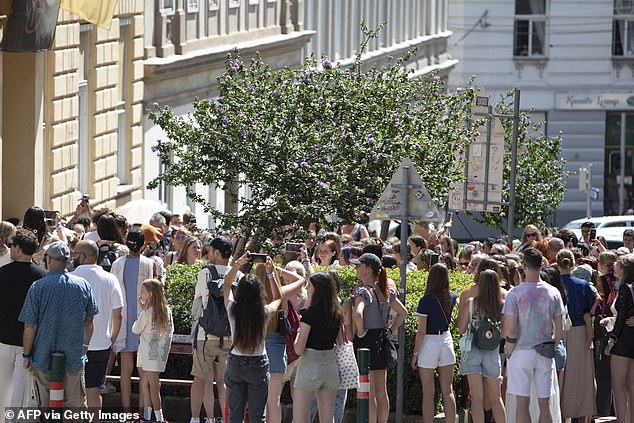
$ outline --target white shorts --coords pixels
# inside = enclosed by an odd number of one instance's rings
[[[439,335],[425,335],[418,357],[418,367],[429,369],[435,369],[439,367],[455,364],[456,359],[453,347],[453,341],[450,332],[448,331]]]
[[[553,381],[553,376],[552,367],[555,360],[544,357],[534,350],[515,350],[512,354],[511,358],[507,360],[507,393],[519,396],[527,397],[531,397],[531,384],[535,382],[538,398],[550,398]]]

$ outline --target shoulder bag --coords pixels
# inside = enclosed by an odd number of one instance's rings
[[[471,328],[472,319],[473,311],[473,297],[468,299],[469,321],[467,330],[459,340],[459,347],[462,353],[466,353],[471,351],[473,342],[473,336]]]
[[[389,319],[389,310],[386,317],[384,320],[384,327],[379,337],[379,352],[384,349],[385,351],[386,363],[388,368],[392,368],[396,367],[398,360],[398,355],[397,348],[395,344],[390,338],[387,333],[387,327]],[[381,303],[376,292],[376,288],[373,288],[373,293],[377,300],[377,304],[379,308],[379,311],[382,315],[381,307]],[[388,305],[389,307],[389,300]]]

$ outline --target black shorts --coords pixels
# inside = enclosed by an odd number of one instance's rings
[[[354,345],[355,351],[360,348],[366,348],[370,350],[370,370],[382,370],[387,369],[386,356],[386,350],[380,346],[381,333],[385,330],[383,329],[369,329],[366,335],[362,338],[355,336],[354,339]]]
[[[110,356],[111,348],[105,350],[87,351],[87,358],[88,360],[85,366],[85,384],[86,388],[97,388],[104,384],[106,379],[108,362]]]

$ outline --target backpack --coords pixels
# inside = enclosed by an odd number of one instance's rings
[[[215,336],[220,338],[220,347],[222,348],[224,340],[223,338],[231,335],[230,324],[224,302],[224,279],[219,274],[215,266],[211,265],[206,267],[209,271],[207,278],[208,299],[207,306],[203,308],[202,316],[198,318],[198,327],[204,330],[206,337],[210,335]]]
[[[494,322],[490,319],[488,317],[482,316],[479,321],[475,325],[473,338],[473,342],[476,348],[486,351],[491,351],[498,348],[501,340],[500,326],[499,322]]]
[[[97,265],[101,266],[105,271],[110,272],[113,263],[119,256],[117,250],[120,244],[115,242],[110,245],[103,243],[99,244],[99,251],[97,261]]]

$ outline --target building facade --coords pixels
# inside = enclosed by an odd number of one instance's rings
[[[619,214],[634,206],[634,191],[632,186],[634,143],[634,3],[628,0],[449,0],[449,28],[454,34],[450,40],[450,53],[461,62],[450,75],[450,84],[455,87],[476,75],[476,85],[483,86],[493,97],[518,86],[521,91],[521,106],[523,110],[534,109],[534,118],[546,120],[545,130],[548,135],[563,134],[563,154],[571,171],[577,173],[581,167],[592,167],[592,186],[600,189],[598,199],[592,202],[592,215]],[[558,211],[556,223],[560,226],[572,219],[586,216],[586,193],[579,190],[579,176],[575,174],[569,178],[566,196]],[[626,176],[621,179],[621,165]]]
[[[63,10],[59,12],[54,43],[50,51],[34,53],[0,53],[2,108],[0,119],[2,142],[2,218],[22,217],[26,208],[36,205],[48,210],[56,210],[66,215],[72,214],[82,194],[89,194],[93,205],[113,208],[130,200],[143,197],[142,151],[143,141],[142,119],[144,36],[143,0],[119,0],[112,26],[109,31],[79,21],[77,17]],[[8,7],[3,3],[0,30],[6,27]]]
[[[223,73],[227,54],[237,48],[246,60],[259,51],[264,61],[273,68],[300,65],[306,56],[313,54],[317,57],[326,56],[345,65],[353,61],[363,36],[360,25],[362,18],[366,19],[368,27],[374,28],[384,21],[386,25],[378,39],[371,42],[363,61],[368,64],[386,62],[390,56],[397,57],[416,47],[417,55],[410,65],[420,77],[437,70],[445,78],[457,62],[448,56],[447,41],[451,33],[447,29],[447,0],[399,0],[387,2],[383,0],[342,1],[338,0],[146,0],[146,17],[145,106],[149,108],[167,105],[172,107],[177,115],[185,115],[193,109],[193,98],[208,99],[216,96],[216,78]],[[215,225],[200,206],[190,202],[186,197],[184,188],[163,186],[156,190],[146,192],[146,197],[164,202],[168,208],[177,213],[193,210],[201,227]],[[161,170],[161,164],[150,148],[165,134],[145,116],[145,182],[151,181]],[[225,193],[213,187],[195,186],[196,193],[208,199],[219,210],[233,210],[238,206],[225,200]]]

